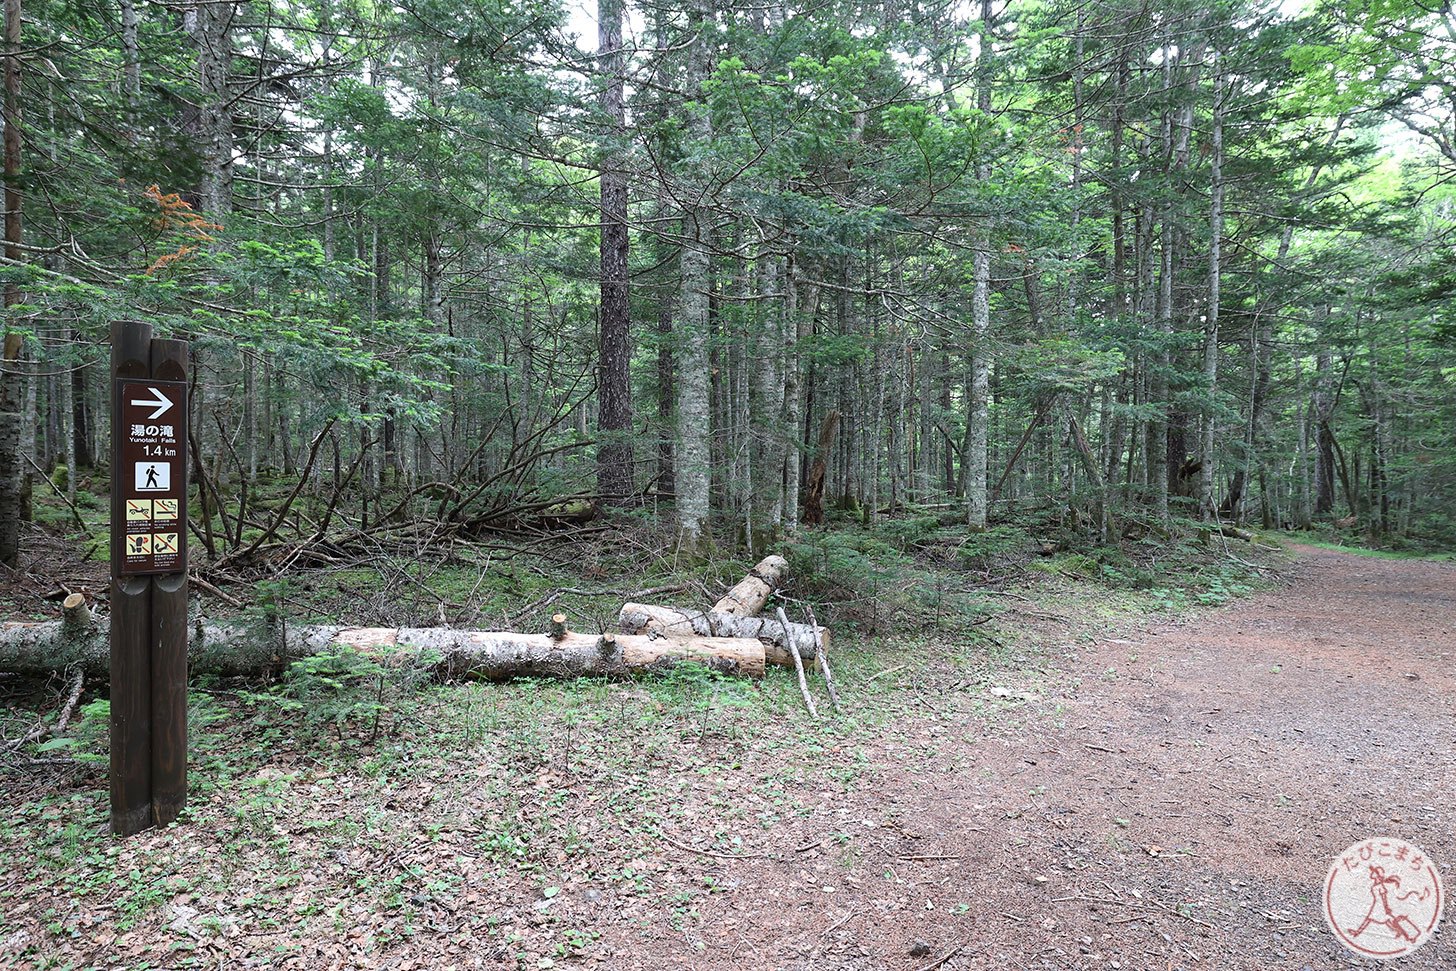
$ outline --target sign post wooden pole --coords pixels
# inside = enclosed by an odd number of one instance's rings
[[[111,666],[111,825],[121,836],[173,821],[184,805],[186,789],[187,615],[186,557],[187,439],[187,345],[185,341],[152,339],[150,325],[123,321],[112,326]]]
[[[152,582],[151,607],[152,752],[151,765],[153,822],[163,827],[175,819],[185,804],[187,781],[187,694],[188,602],[186,536],[187,461],[186,457],[188,402],[186,391],[188,348],[186,341],[154,339],[151,345],[151,376],[181,389],[172,423],[176,462],[172,462],[173,491],[179,494],[175,519],[168,519],[167,507],[155,508],[160,500],[154,500],[154,524],[163,531],[160,535],[174,534],[177,559],[174,572],[155,577]],[[163,554],[154,540],[154,557]]]
[[[125,470],[123,413],[121,388],[128,379],[149,377],[151,326],[137,322],[112,323],[112,455],[111,535],[110,768],[111,821],[113,832],[128,836],[149,826],[151,814],[150,758],[150,606],[151,578],[124,575],[126,503],[122,480]]]

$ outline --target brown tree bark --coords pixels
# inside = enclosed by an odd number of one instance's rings
[[[823,505],[828,458],[831,453],[839,427],[840,415],[837,410],[830,410],[822,422],[815,456],[809,472],[805,493],[803,521],[806,525],[821,525],[824,521],[824,509]]]
[[[1321,350],[1316,357],[1316,385],[1313,408],[1316,431],[1316,456],[1315,475],[1316,495],[1313,512],[1316,518],[1333,515],[1335,493],[1335,442],[1331,427],[1334,406],[1331,386],[1333,379],[1332,354],[1327,350]]]
[[[1213,51],[1208,55],[1213,62],[1212,131],[1210,205],[1210,239],[1205,333],[1203,355],[1203,381],[1208,400],[1202,415],[1202,433],[1199,451],[1201,466],[1198,484],[1199,515],[1205,519],[1216,516],[1215,478],[1216,472],[1215,431],[1217,382],[1219,358],[1219,328],[1221,304],[1220,282],[1225,190],[1222,169],[1224,150],[1223,126],[1225,89],[1221,52]]]
[[[697,201],[686,207],[682,222],[683,244],[680,251],[680,311],[675,338],[677,439],[674,455],[675,509],[678,526],[678,551],[692,558],[706,555],[712,551],[713,541],[709,520],[712,482],[710,427],[712,405],[710,359],[712,270],[710,251],[715,229],[713,213]],[[687,72],[684,86],[693,102],[683,107],[685,130],[694,143],[703,147],[712,139],[712,119],[704,103],[708,97],[701,89],[710,77],[716,34],[714,0],[695,0],[688,12]]]
[[[7,314],[0,357],[0,564],[11,567],[18,566],[20,543],[20,525],[24,512],[23,432],[26,385],[22,362],[23,340],[20,332],[9,328]],[[19,185],[21,154],[20,48],[22,21],[21,0],[4,0],[6,50],[3,106],[4,122],[3,149],[4,159],[5,259],[13,264],[22,260],[22,197]],[[9,282],[4,289],[4,305],[7,309],[21,302],[19,286]]]
[[[609,124],[600,169],[600,285],[598,425],[602,440],[597,452],[597,486],[605,502],[622,502],[633,493],[633,447],[628,437],[632,423],[630,371],[630,336],[628,198],[626,175],[622,168],[621,140],[625,131],[622,36],[623,0],[598,0],[599,47],[598,58],[604,81],[600,102]]]

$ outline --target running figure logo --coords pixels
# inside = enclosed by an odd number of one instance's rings
[[[1381,959],[1406,955],[1424,943],[1439,923],[1444,902],[1439,872],[1421,850],[1399,839],[1384,837],[1358,842],[1337,856],[1326,880],[1324,898],[1326,922],[1344,945],[1358,954]]]

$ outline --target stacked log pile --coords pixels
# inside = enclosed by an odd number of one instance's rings
[[[676,637],[696,636],[707,637],[756,638],[764,644],[767,663],[784,666],[793,664],[790,644],[796,645],[803,658],[814,659],[821,649],[827,650],[829,632],[823,628],[757,616],[787,573],[787,562],[780,556],[769,556],[756,565],[752,571],[707,611],[695,611],[628,602],[621,608],[618,619],[620,631],[629,634],[658,634]]]

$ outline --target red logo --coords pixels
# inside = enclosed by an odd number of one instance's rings
[[[1340,942],[1355,953],[1378,959],[1394,958],[1411,953],[1431,936],[1441,919],[1444,901],[1442,884],[1437,868],[1419,848],[1394,837],[1377,837],[1353,844],[1335,859],[1324,886],[1324,912],[1327,923]]]

